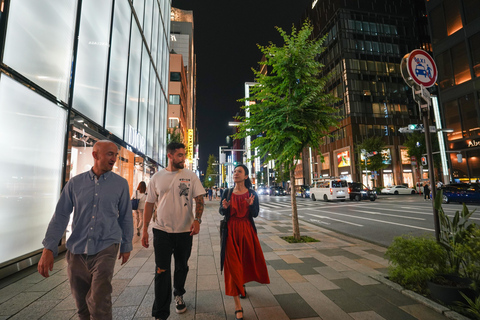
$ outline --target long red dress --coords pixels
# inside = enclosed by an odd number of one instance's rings
[[[247,200],[249,196],[248,190],[246,193],[239,195],[232,193],[230,205],[230,218],[228,221],[228,234],[226,244],[224,269],[225,289],[226,295],[231,296],[245,295],[243,285],[248,282],[253,281],[264,284],[270,283],[265,260],[257,235],[249,219],[249,206]]]

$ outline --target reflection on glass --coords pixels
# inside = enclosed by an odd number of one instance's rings
[[[0,78],[0,136],[5,138],[0,139],[0,148],[4,156],[0,160],[0,264],[15,258],[32,252],[42,248],[42,242],[47,226],[54,211],[61,189],[61,178],[64,141],[66,129],[66,111],[1,73]]]
[[[74,31],[74,26],[76,15],[76,1],[49,1],[25,0],[23,1],[11,1],[10,4],[3,62],[55,96],[66,103],[68,99],[68,88],[70,80]]]

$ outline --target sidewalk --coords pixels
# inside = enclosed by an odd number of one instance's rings
[[[388,263],[384,256],[385,248],[327,230],[304,222],[300,222],[301,234],[316,238],[321,242],[305,244],[289,244],[279,237],[292,235],[292,220],[277,216],[276,220],[256,219],[258,234],[268,266],[271,283],[267,285],[252,283],[247,284],[247,298],[242,301],[245,320],[338,320],[410,320],[468,319],[409,292],[400,292],[401,288],[384,279]],[[234,299],[224,295],[223,275],[220,271],[220,240],[218,228],[221,217],[218,213],[218,201],[207,201],[200,234],[194,238],[190,267],[184,298],[188,308],[186,313],[177,315],[172,304],[170,319],[199,320],[234,319]],[[0,280],[0,320],[5,319],[75,319],[75,305],[71,295],[66,273],[66,262],[62,255],[56,261],[50,277],[44,280],[34,269]],[[141,246],[139,237],[135,236],[134,247],[129,261],[123,266],[117,263],[113,280],[113,307],[114,319],[152,319],[151,310],[153,299],[154,256],[152,247],[146,249]]]

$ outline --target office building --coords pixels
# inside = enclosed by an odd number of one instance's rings
[[[314,27],[314,36],[319,37],[328,34],[324,44],[326,50],[319,56],[320,60],[325,66],[325,75],[330,74],[331,78],[326,86],[327,91],[340,98],[341,102],[336,106],[341,117],[340,127],[330,132],[331,136],[325,138],[319,150],[305,151],[302,156],[303,176],[296,184],[310,184],[312,179],[326,177],[340,177],[350,181],[360,181],[371,186],[383,186],[399,184],[407,184],[412,187],[418,179],[404,143],[407,135],[399,132],[400,128],[412,123],[421,123],[417,104],[413,100],[411,90],[405,83],[400,72],[400,63],[403,56],[417,48],[429,51],[430,47],[424,1],[420,0],[409,0],[395,1],[381,0],[373,1],[320,0],[312,2],[312,8],[307,10],[304,18],[310,18]],[[364,161],[358,147],[366,138],[381,136],[386,146],[384,150],[376,150],[383,153],[385,168],[377,173],[360,169],[359,163]],[[320,162],[322,154],[325,162]]]
[[[450,169],[449,176],[456,182],[473,182],[480,179],[480,0],[432,0],[426,2],[429,24],[432,37],[433,56],[437,66],[438,72],[439,103],[444,127],[454,130],[446,135]]]

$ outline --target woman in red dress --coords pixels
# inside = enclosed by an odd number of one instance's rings
[[[243,309],[240,301],[240,297],[244,298],[246,295],[244,284],[251,281],[255,281],[259,283],[266,284],[270,283],[266,264],[260,244],[257,236],[255,224],[253,218],[258,216],[259,210],[259,203],[257,195],[251,188],[252,184],[248,176],[248,168],[244,165],[239,165],[234,168],[233,178],[235,185],[233,189],[229,189],[223,193],[219,212],[227,218],[227,232],[224,232],[222,239],[221,260],[221,269],[224,269],[225,291],[226,295],[234,297],[235,305],[235,318],[239,320],[243,320]]]

